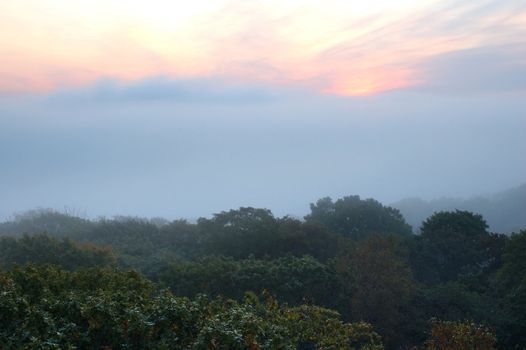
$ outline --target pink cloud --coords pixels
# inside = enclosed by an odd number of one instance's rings
[[[262,82],[279,85],[303,87],[322,92],[349,95],[360,95],[421,85],[423,79],[433,79],[432,75],[424,75],[420,71],[423,62],[438,55],[499,44],[526,44],[526,9],[509,0],[474,3],[455,2],[447,7],[433,2],[416,7],[410,5],[401,12],[381,12],[358,14],[330,2],[325,6],[300,4],[284,6],[257,1],[230,1],[207,12],[189,17],[177,25],[166,22],[157,23],[150,18],[123,17],[117,12],[102,15],[94,4],[91,13],[84,14],[68,4],[68,12],[61,13],[59,6],[43,14],[44,2],[26,11],[16,4],[0,5],[0,89],[4,91],[45,91],[57,88],[91,83],[103,77],[113,77],[127,82],[162,75],[173,78],[200,78],[214,76],[228,77],[235,81]]]

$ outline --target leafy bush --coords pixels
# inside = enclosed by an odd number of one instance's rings
[[[424,350],[469,350],[473,349],[480,350],[492,350],[496,349],[496,335],[492,330],[485,326],[467,321],[462,322],[444,321],[432,320],[431,337],[426,343]]]
[[[159,274],[159,280],[177,294],[191,297],[201,293],[216,296],[220,295],[241,300],[245,291],[252,291],[259,293],[266,289],[279,297],[283,301],[294,304],[299,304],[305,301],[320,303],[327,303],[334,298],[334,292],[337,282],[334,272],[326,265],[309,256],[299,257],[289,256],[271,260],[250,259],[238,260],[227,257],[207,257],[194,262],[186,261],[174,262]]]
[[[45,234],[39,234],[31,236],[25,235],[19,238],[9,237],[0,237],[0,269],[8,269],[16,265],[21,265],[29,263],[40,264],[52,264],[61,266],[66,269],[71,270],[78,267],[102,266],[115,265],[117,261],[114,253],[111,247],[96,245],[92,243],[77,243],[66,238],[62,239],[53,238]]]
[[[242,302],[219,298],[211,300],[201,295],[192,300],[184,297],[177,297],[169,292],[155,292],[152,283],[138,273],[131,271],[126,272],[103,268],[95,268],[69,272],[56,267],[37,267],[28,266],[0,274],[0,349],[146,349],[295,349],[302,344],[308,343],[319,349],[383,349],[379,336],[373,332],[371,326],[363,323],[351,324],[342,322],[338,313],[314,306],[289,307],[266,295],[264,301],[249,293]]]

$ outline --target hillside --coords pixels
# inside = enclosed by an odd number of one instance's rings
[[[420,226],[424,219],[438,211],[461,210],[465,210],[481,214],[486,220],[489,226],[490,231],[502,233],[506,233],[517,232],[526,227],[526,183],[517,187],[486,196],[479,196],[466,199],[458,198],[446,198],[435,199],[428,201],[418,198],[407,198],[394,203],[391,206],[400,210],[408,223],[412,226],[414,231],[418,232]]]

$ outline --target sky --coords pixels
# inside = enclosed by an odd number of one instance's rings
[[[280,215],[304,215],[309,203],[323,196],[339,197],[352,194],[376,198],[387,203],[406,197],[468,196],[494,192],[526,182],[526,2],[514,0],[448,1],[251,0],[137,1],[0,0],[0,219],[15,212],[39,207],[64,208],[92,217],[117,214],[193,218],[240,206],[268,207]]]

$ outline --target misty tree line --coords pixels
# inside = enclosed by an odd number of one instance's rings
[[[526,227],[526,193],[526,183],[522,185],[490,195],[473,197],[465,199],[459,198],[450,198],[444,197],[428,201],[417,198],[409,198],[393,203],[392,206],[400,210],[408,223],[412,225],[416,232],[420,228],[420,223],[437,211],[449,211],[457,209],[479,213],[484,216],[490,227],[491,231],[502,233],[508,233],[517,232]]]
[[[9,341],[9,332],[0,334],[0,344],[7,348],[17,341],[32,344],[58,332],[54,343],[45,348],[73,346],[89,349],[91,344],[113,348],[169,347],[171,337],[178,335],[181,348],[316,348],[408,349],[417,346],[422,349],[523,349],[526,343],[526,230],[510,235],[489,232],[483,216],[465,211],[437,212],[423,222],[416,236],[399,211],[371,199],[349,196],[335,201],[325,197],[311,205],[311,212],[302,220],[290,217],[275,217],[269,210],[246,207],[219,213],[210,218],[200,218],[194,223],[183,220],[168,221],[160,219],[119,218],[91,221],[51,211],[26,213],[0,225],[0,258],[3,317],[0,323],[9,324],[9,313],[22,312],[18,317],[26,323],[16,328],[29,330]],[[303,311],[317,321],[321,317],[334,326],[332,331],[320,328],[320,322],[294,328],[283,314],[297,320]],[[158,310],[166,300],[181,306],[176,316]],[[124,293],[119,286],[129,284],[129,276],[150,288],[144,295],[140,286],[129,286]],[[93,273],[102,276],[107,286],[93,286]],[[88,311],[97,306],[99,314]],[[281,347],[275,342],[289,340]],[[67,339],[78,339],[68,346]],[[159,321],[174,318],[172,323]]]

